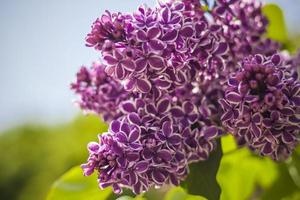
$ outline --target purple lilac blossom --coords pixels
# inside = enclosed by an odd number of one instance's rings
[[[296,59],[287,59],[282,62],[279,56],[268,57],[278,50],[279,44],[263,36],[266,30],[267,22],[261,11],[261,4],[250,0],[218,0],[210,10],[202,1],[192,0],[175,1],[171,0],[165,3],[160,2],[155,9],[141,6],[131,15],[108,12],[94,22],[91,32],[87,35],[86,44],[100,52],[104,64],[97,63],[90,69],[82,68],[77,75],[77,82],[72,84],[72,88],[80,97],[77,102],[83,110],[95,113],[103,117],[105,121],[110,122],[109,130],[99,136],[99,142],[92,142],[88,145],[89,159],[82,167],[86,176],[94,172],[98,173],[98,181],[101,188],[112,186],[115,193],[121,193],[123,188],[130,188],[137,194],[147,190],[152,186],[161,186],[165,184],[178,185],[187,175],[189,171],[188,164],[207,159],[215,147],[215,139],[226,133],[221,123],[236,136],[238,140],[265,155],[269,155],[276,159],[287,156],[297,143],[298,120],[295,114],[299,112],[297,90],[298,84],[291,70],[284,71],[284,63],[294,69]],[[274,74],[280,76],[278,84],[280,97],[287,95],[288,102],[281,102],[284,107],[276,108],[276,114],[264,113],[264,108],[258,106],[269,106],[278,100],[276,95],[269,92],[269,85],[262,86],[264,90],[250,95],[257,96],[257,108],[245,109],[249,106],[239,94],[238,102],[242,109],[230,101],[231,92],[238,93],[239,86],[227,86],[228,76],[246,70],[251,70],[254,58],[250,57],[244,60],[242,68],[238,68],[238,63],[248,55],[260,53],[266,56],[254,56],[262,59],[257,68],[269,67]],[[279,125],[271,128],[269,136],[261,132],[269,129],[256,121],[263,119],[278,120]],[[242,116],[240,110],[248,114],[246,131],[240,131],[239,125]],[[251,81],[251,87],[259,87],[257,82]],[[243,80],[231,78],[234,84]],[[292,107],[294,113],[289,113]]]
[[[118,109],[121,102],[130,98],[130,94],[124,90],[123,86],[118,82],[114,80],[110,77],[104,72],[104,66],[98,62],[94,62],[91,68],[89,69],[83,66],[77,74],[77,81],[71,84],[71,89],[75,91],[79,98],[76,102],[80,108],[88,113],[92,112],[101,115],[104,121],[108,122],[121,116],[122,112]]]
[[[225,92],[225,98],[219,101],[225,112],[222,117],[223,123],[234,136],[236,136],[241,144],[245,143],[253,150],[263,155],[269,156],[275,160],[283,160],[287,158],[298,143],[299,138],[300,122],[299,116],[300,110],[300,82],[293,77],[291,72],[284,63],[279,54],[267,57],[257,54],[258,55],[248,57],[244,59],[238,72],[237,72],[229,78],[228,87]]]

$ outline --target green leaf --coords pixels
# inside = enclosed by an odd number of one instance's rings
[[[48,195],[47,200],[83,200],[81,199],[90,200],[100,200],[98,199],[104,200],[108,198],[112,193],[112,189],[108,188],[104,190],[100,190],[97,183],[97,179],[96,174],[88,177],[83,176],[81,167],[74,167],[54,183]]]
[[[267,37],[280,42],[285,43],[288,41],[288,34],[287,30],[283,13],[280,7],[279,7],[275,4],[266,4],[263,8],[263,14],[267,17],[269,21],[269,25],[267,28]]]
[[[222,155],[222,150],[220,141],[218,139],[218,143],[215,151],[211,153],[211,154],[208,160],[195,163],[189,165],[190,171],[190,172],[187,178],[182,184],[182,186],[186,189],[189,194],[195,195],[199,195],[205,197],[209,200],[219,200],[221,189],[216,179],[216,175],[218,171],[219,166]]]
[[[167,193],[164,200],[206,200],[206,198],[199,196],[191,195],[186,192],[183,188],[179,187],[174,187],[170,189]]]
[[[217,175],[217,179],[220,184],[222,189],[221,200],[240,200],[257,199],[258,196],[261,196],[262,191],[268,189],[276,179],[278,175],[277,166],[275,162],[267,158],[263,158],[255,155],[246,148],[243,148],[236,151],[232,151],[228,154],[224,154],[222,158],[219,170]],[[227,138],[222,139],[222,146],[228,145],[228,140],[230,146],[232,141],[225,139]]]

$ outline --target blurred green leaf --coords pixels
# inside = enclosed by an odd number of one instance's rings
[[[238,148],[236,142],[234,138],[231,134],[229,134],[224,136],[223,136],[221,140],[223,154],[225,155],[232,152],[237,150]]]
[[[88,177],[84,177],[82,173],[82,169],[79,167],[74,167],[60,178],[60,179],[55,182],[52,187],[46,200],[83,200],[81,199],[90,200],[97,200],[101,199],[104,200],[108,198],[112,192],[111,188],[107,188],[104,190],[100,190],[97,183],[97,178],[96,174]]]
[[[187,193],[183,188],[179,187],[174,187],[172,188],[168,191],[164,200],[206,200],[206,198],[199,196],[192,195],[188,194]]]
[[[219,170],[217,175],[217,179],[221,186],[222,190],[221,196],[221,200],[241,200],[256,199],[261,195],[263,191],[271,186],[273,181],[276,179],[278,172],[277,173],[276,163],[269,159],[256,156],[246,148],[242,148],[235,151],[231,150],[229,154],[224,154],[222,158]],[[231,149],[233,140],[232,136],[227,136],[222,139],[222,145],[223,149]]]
[[[80,117],[70,123],[53,126],[29,125],[18,127],[4,132],[0,134],[0,152],[6,152],[1,155],[0,170],[0,199],[19,200],[40,200],[44,199],[52,183],[59,177],[67,171],[70,167],[78,165],[86,161],[88,153],[85,147],[89,141],[98,141],[97,135],[107,130],[107,125],[100,121],[99,117],[90,115]]]
[[[190,172],[187,178],[182,184],[182,186],[186,189],[189,194],[195,195],[199,195],[205,197],[209,200],[219,200],[221,189],[216,179],[216,175],[218,171],[220,162],[222,155],[222,150],[221,143],[218,139],[218,143],[216,149],[213,153],[211,153],[208,160],[190,164],[189,166],[190,170]]]
[[[280,7],[275,4],[266,4],[263,8],[263,14],[267,17],[269,21],[269,25],[267,29],[267,36],[272,39],[280,42],[285,43],[288,41],[288,34],[287,30],[283,13]]]

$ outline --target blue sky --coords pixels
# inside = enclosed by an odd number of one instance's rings
[[[1,0],[0,3],[0,81],[0,130],[19,124],[31,122],[53,123],[69,121],[80,111],[72,105],[71,101],[74,97],[69,89],[69,84],[74,78],[75,74],[82,63],[87,65],[98,58],[98,54],[90,48],[86,48],[84,44],[85,35],[90,31],[90,27],[93,21],[104,12],[105,9],[113,11],[131,12],[135,10],[139,4],[145,3],[151,6],[155,5],[155,0],[91,0],[87,1],[79,0]],[[294,32],[300,20],[299,9],[300,11],[300,0],[272,0],[282,6],[285,12],[290,32]]]

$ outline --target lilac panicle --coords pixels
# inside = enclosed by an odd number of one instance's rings
[[[240,70],[230,77],[228,83],[228,87],[225,92],[225,98],[220,101],[225,112],[222,117],[223,124],[236,136],[241,143],[246,143],[252,149],[263,155],[269,156],[275,160],[282,160],[287,158],[298,143],[299,132],[300,128],[300,120],[298,116],[300,112],[300,82],[294,78],[281,58],[278,54],[268,57],[258,54],[257,55],[248,57],[243,60]]]
[[[101,115],[104,121],[108,122],[121,116],[121,112],[119,109],[119,104],[123,101],[127,99],[130,95],[126,92],[121,84],[110,77],[104,72],[104,66],[98,62],[94,62],[91,68],[82,67],[77,74],[77,80],[71,84],[71,89],[75,91],[79,98],[76,102],[84,111],[89,112],[95,113]]]
[[[107,12],[93,23],[91,32],[87,35],[86,45],[94,48],[100,53],[103,64],[95,63],[91,69],[82,68],[77,75],[77,80],[71,87],[79,96],[78,104],[84,110],[101,115],[110,125],[109,130],[99,136],[99,141],[88,144],[89,159],[82,167],[86,176],[98,172],[98,181],[101,188],[112,186],[115,193],[121,193],[123,188],[130,188],[137,194],[146,191],[152,186],[161,186],[165,184],[177,185],[188,175],[190,163],[206,160],[215,147],[215,139],[229,130],[235,135],[241,144],[246,144],[263,155],[268,155],[277,160],[288,156],[298,142],[299,122],[297,116],[299,109],[298,87],[296,67],[298,59],[289,57],[283,59],[278,55],[273,55],[280,48],[279,44],[265,37],[267,19],[263,16],[260,2],[249,0],[217,0],[213,6],[204,5],[206,1],[188,0],[179,1],[171,0],[165,3],[160,2],[156,8],[141,6],[131,15]],[[237,65],[242,61],[242,66]],[[263,55],[250,56],[256,54]]]

